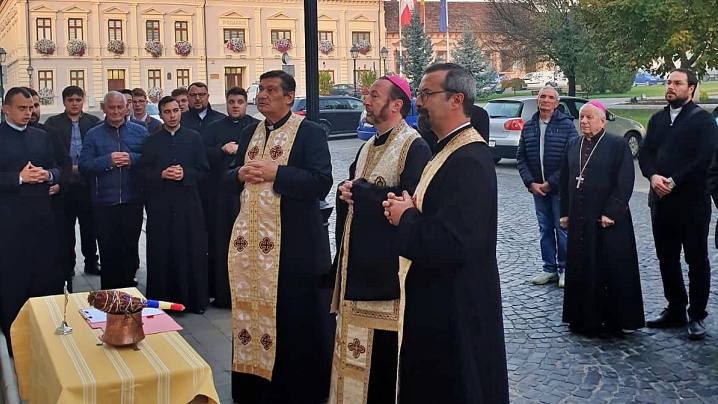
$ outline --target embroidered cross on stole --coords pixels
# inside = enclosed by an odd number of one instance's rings
[[[352,301],[344,299],[346,287],[349,247],[353,217],[353,205],[349,205],[339,252],[339,264],[332,303],[332,312],[338,312],[333,360],[329,404],[352,403],[366,403],[367,399],[373,340],[375,329],[394,331],[398,331],[399,300],[379,301]],[[371,138],[360,151],[357,161],[355,178],[362,178],[379,187],[396,187],[399,183],[401,174],[404,170],[407,155],[412,142],[421,136],[403,120],[390,133],[385,143],[379,146],[374,146],[375,137]]]
[[[426,192],[436,174],[450,156],[457,150],[462,147],[471,143],[478,142],[487,143],[484,139],[474,128],[470,126],[452,138],[444,148],[431,159],[424,169],[420,180],[413,197],[416,207],[419,212],[423,212],[423,200]],[[399,282],[400,280],[400,312],[399,317],[398,346],[397,387],[396,392],[397,396],[396,401],[398,404],[398,396],[400,380],[399,377],[399,372],[401,349],[403,337],[403,328],[405,307],[406,291],[405,286],[408,273],[412,262],[404,257],[400,257]]]
[[[233,352],[232,365],[233,371],[252,374],[271,380],[276,352],[276,307],[281,239],[281,195],[274,193],[272,181],[258,184],[245,184],[240,197],[240,210],[233,227],[228,256],[229,277],[232,295],[232,308]],[[257,125],[246,152],[244,161],[271,159],[279,165],[286,165],[300,124],[304,117],[293,114],[285,124],[266,135],[264,122]]]

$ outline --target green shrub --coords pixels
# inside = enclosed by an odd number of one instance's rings
[[[503,90],[509,88],[513,89],[514,92],[521,90],[527,87],[525,83],[522,79],[518,78],[512,78],[514,79],[506,80],[500,84]]]

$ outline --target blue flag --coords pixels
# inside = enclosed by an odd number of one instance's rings
[[[439,29],[440,32],[447,32],[448,24],[448,19],[447,0],[440,0],[440,4]]]

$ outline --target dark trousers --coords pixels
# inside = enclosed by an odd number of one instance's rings
[[[75,244],[76,246],[75,229],[76,222],[79,221],[80,227],[81,250],[84,258],[84,262],[85,266],[92,265],[98,262],[96,237],[95,232],[92,207],[89,188],[85,185],[78,183],[73,183],[68,185],[67,191],[62,194],[65,215],[63,227],[63,232],[66,252],[62,254],[67,272],[70,273],[74,270],[76,263]]]
[[[134,286],[133,277],[139,265],[139,257],[138,246],[143,220],[143,203],[124,203],[110,206],[98,206],[94,208],[96,231],[100,254],[103,258],[101,278],[101,289],[110,289]]]
[[[651,209],[652,217],[652,227],[656,251],[659,262],[665,297],[668,302],[668,310],[683,316],[690,297],[689,317],[695,320],[703,320],[707,315],[706,308],[709,294],[710,282],[710,267],[707,248],[711,210],[710,199],[706,198],[698,203],[694,200],[689,203],[683,203],[678,199],[657,202]],[[681,265],[681,249],[683,249],[688,266],[689,296],[686,292]]]

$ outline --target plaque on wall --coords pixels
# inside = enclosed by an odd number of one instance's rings
[[[210,79],[219,79],[219,74],[215,73],[211,73],[213,74],[210,74]]]

